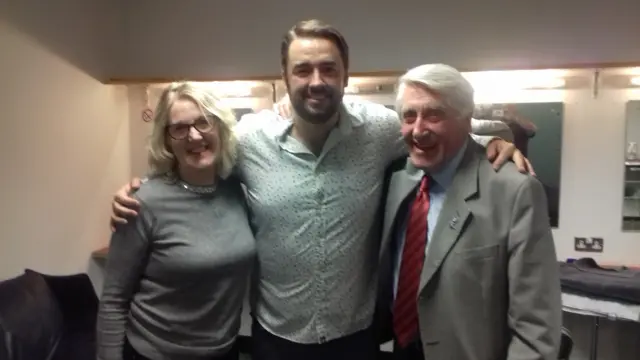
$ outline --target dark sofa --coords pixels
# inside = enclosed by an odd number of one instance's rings
[[[94,360],[96,356],[96,319],[99,301],[88,276],[84,274],[61,276],[46,275],[27,269],[22,275],[0,282],[0,360]]]

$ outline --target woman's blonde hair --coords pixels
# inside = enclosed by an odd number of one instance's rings
[[[174,177],[177,164],[175,157],[167,145],[167,135],[166,128],[170,121],[170,111],[176,100],[187,99],[193,101],[200,109],[206,118],[213,121],[218,130],[219,144],[219,151],[216,164],[217,176],[224,179],[230,175],[237,159],[236,139],[233,129],[237,122],[235,115],[231,108],[222,103],[221,99],[214,93],[212,89],[204,84],[193,82],[174,82],[167,86],[163,91],[159,99],[154,115],[152,132],[149,140],[148,153],[148,162],[152,176],[165,176]]]

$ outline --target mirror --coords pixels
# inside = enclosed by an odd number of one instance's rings
[[[536,172],[538,178],[543,185],[547,196],[549,219],[552,228],[557,228],[559,223],[560,176],[561,166],[562,137],[564,104],[560,102],[551,102],[547,103],[522,103],[500,104],[479,104],[474,113],[475,119],[499,120],[507,124],[511,130],[511,134],[486,134],[500,136],[514,143],[519,150],[529,159]]]
[[[640,156],[638,153],[638,144],[640,141],[640,101],[628,101],[626,108],[626,125],[625,158],[624,191],[622,219],[622,231],[640,231]]]

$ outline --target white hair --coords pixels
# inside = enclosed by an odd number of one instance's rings
[[[407,86],[418,86],[423,87],[439,95],[442,99],[444,105],[455,112],[458,118],[465,121],[469,121],[474,111],[474,90],[470,82],[456,69],[450,66],[442,64],[429,64],[417,66],[409,70],[399,79],[396,100],[396,109],[401,118],[402,118],[404,92]]]

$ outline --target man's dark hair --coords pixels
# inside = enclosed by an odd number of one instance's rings
[[[285,71],[288,63],[288,54],[290,45],[296,38],[319,38],[328,40],[335,44],[338,49],[345,68],[345,72],[348,73],[349,63],[349,48],[343,36],[336,28],[317,19],[308,20],[302,21],[293,26],[284,36],[281,45],[281,61],[282,69]]]

